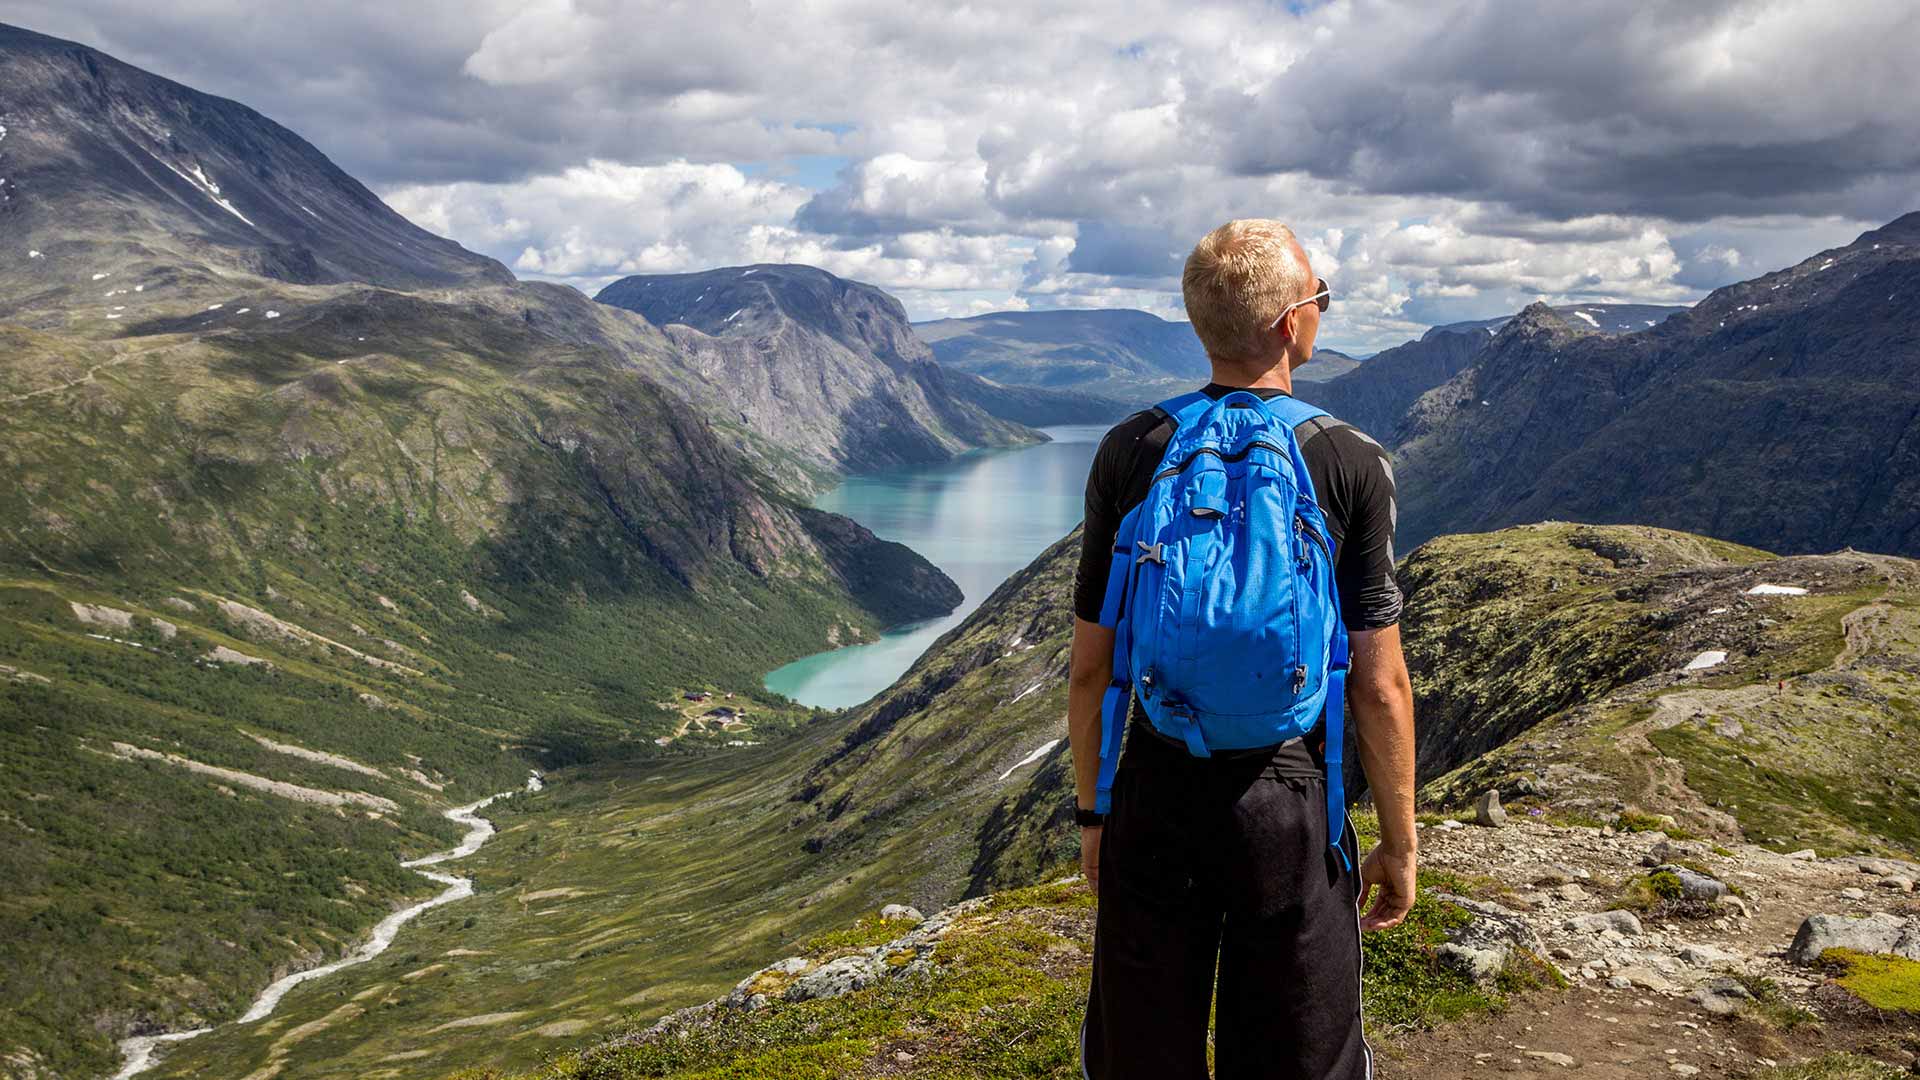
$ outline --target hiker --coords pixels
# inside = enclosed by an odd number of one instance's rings
[[[1291,396],[1293,369],[1309,360],[1331,292],[1285,224],[1236,219],[1203,237],[1184,265],[1186,311],[1213,367],[1209,386],[1123,420],[1104,437],[1088,476],[1082,556],[1076,580],[1069,723],[1084,870],[1098,897],[1092,983],[1080,1040],[1084,1074],[1093,1080],[1197,1080],[1207,1077],[1209,1004],[1215,1011],[1214,1061],[1219,1079],[1367,1080],[1373,1069],[1360,1018],[1360,932],[1397,926],[1413,904],[1416,854],[1412,697],[1397,625],[1403,600],[1393,577],[1394,479],[1386,452],[1371,438]],[[1382,836],[1362,863],[1347,815],[1342,768],[1344,697]]]

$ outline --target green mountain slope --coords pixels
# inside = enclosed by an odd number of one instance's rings
[[[761,673],[841,635],[950,611],[958,589],[926,561],[848,521],[801,506],[770,474],[786,451],[763,436],[719,423],[680,394],[692,367],[653,326],[561,287],[513,284],[495,265],[408,226],[295,137],[243,108],[137,72],[83,47],[4,29],[0,65],[32,76],[1,91],[10,129],[0,159],[16,177],[4,215],[45,248],[0,273],[0,574],[0,868],[0,1059],[47,1076],[91,1076],[110,1069],[116,1037],[233,1019],[271,977],[342,955],[385,912],[438,890],[397,861],[451,845],[460,832],[441,811],[522,784],[529,768],[710,750],[771,737],[806,718],[759,689]],[[703,685],[752,705],[746,727],[655,743],[686,725],[680,694]],[[175,172],[126,165],[159,155],[189,175],[249,167],[273,181],[178,189]],[[327,229],[292,232],[273,202],[310,198]],[[138,121],[172,125],[173,141],[146,144]]]

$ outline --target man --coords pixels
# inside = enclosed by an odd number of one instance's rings
[[[1099,624],[1116,530],[1126,511],[1142,501],[1173,430],[1167,415],[1151,409],[1120,422],[1104,439],[1089,474],[1081,562],[1076,584],[1069,727],[1082,832],[1082,865],[1099,898],[1091,992],[1082,1033],[1083,1069],[1092,1080],[1204,1080],[1207,1070],[1209,1005],[1215,1005],[1215,1062],[1220,1079],[1368,1080],[1372,1066],[1360,1019],[1360,931],[1395,927],[1411,908],[1415,889],[1414,752],[1411,692],[1397,629],[1401,598],[1393,577],[1394,488],[1390,463],[1381,447],[1360,431],[1325,416],[1294,429],[1337,552],[1334,573],[1353,652],[1346,690],[1361,763],[1380,819],[1381,839],[1355,875],[1330,847],[1322,731],[1274,748],[1198,757],[1145,721],[1136,697],[1107,816],[1094,814],[1103,695],[1111,683],[1115,630]],[[1293,370],[1309,360],[1329,294],[1287,226],[1271,220],[1235,220],[1203,237],[1185,264],[1183,291],[1187,312],[1212,364],[1211,398],[1241,387],[1268,399],[1291,392]],[[1342,819],[1344,851],[1356,843]]]

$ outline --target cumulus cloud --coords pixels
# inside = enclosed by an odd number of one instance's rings
[[[1000,306],[1135,306],[1177,317],[1179,258],[1198,235],[1231,216],[1277,216],[1292,223],[1338,296],[1322,337],[1354,352],[1392,345],[1435,321],[1499,314],[1531,299],[1688,302],[1704,290],[1785,264],[1910,209],[1920,185],[1920,94],[1907,43],[1920,38],[1920,10],[1902,0],[1664,0],[1638,5],[1539,5],[1516,0],[1344,0],[1281,8],[1253,0],[1054,0],[947,8],[852,0],[761,6],[742,0],[344,0],[261,13],[253,0],[207,0],[163,10],[140,0],[19,0],[9,17],[256,106],[304,134],[421,223],[503,259],[522,273],[592,287],[618,274],[759,261],[806,261],[895,290],[918,317]]]

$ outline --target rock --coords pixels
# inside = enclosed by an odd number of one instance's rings
[[[1814,849],[1802,849],[1789,853],[1786,857],[1790,859],[1802,861],[1814,861],[1818,856]]]
[[[1553,895],[1558,899],[1569,902],[1578,902],[1586,898],[1587,892],[1577,883],[1570,882],[1554,888]]]
[[[1508,816],[1501,804],[1499,790],[1488,789],[1475,802],[1475,824],[1487,827],[1501,827],[1507,824]]]
[[[1576,1059],[1567,1054],[1548,1051],[1528,1050],[1523,1052],[1527,1057],[1568,1068],[1576,1067],[1577,1063]]]
[[[1450,818],[1441,821],[1438,826],[1441,830],[1453,830],[1465,827],[1464,823],[1455,819]]]
[[[1441,965],[1467,977],[1477,983],[1489,983],[1496,979],[1505,966],[1509,954],[1506,950],[1480,949],[1449,943],[1443,943],[1435,948],[1435,956]]]
[[[878,981],[884,973],[875,962],[878,958],[873,949],[835,959],[796,980],[788,986],[782,996],[787,1001],[794,1002],[841,996],[867,987]]]
[[[1623,975],[1615,975],[1609,977],[1606,981],[1608,986],[1614,989],[1626,990],[1632,988],[1633,984],[1632,980]]]
[[[1903,876],[1892,876],[1881,879],[1878,883],[1880,887],[1893,889],[1898,891],[1907,892],[1913,891],[1915,886],[1913,879]]]
[[[1841,890],[1840,895],[1845,899],[1857,901],[1864,901],[1867,896],[1866,892],[1862,889],[1855,887],[1850,887]]]
[[[1737,981],[1727,978],[1720,978],[1700,987],[1689,995],[1689,1000],[1714,1015],[1727,1016],[1738,1012],[1744,1003],[1752,1000],[1752,995]]]
[[[1681,960],[1696,968],[1707,968],[1738,963],[1742,958],[1738,955],[1710,945],[1696,945],[1683,947],[1678,954]]]
[[[918,910],[910,905],[894,904],[887,904],[880,910],[879,917],[883,920],[907,920],[917,923],[925,921],[925,916]]]
[[[1445,893],[1434,893],[1435,898],[1465,911],[1473,917],[1467,924],[1452,931],[1447,942],[1436,948],[1436,955],[1443,963],[1479,982],[1490,982],[1503,970],[1517,949],[1537,957],[1546,955],[1545,947],[1524,916],[1500,905]]]
[[[1584,914],[1567,919],[1562,924],[1563,929],[1592,933],[1598,933],[1609,930],[1624,936],[1632,937],[1641,935],[1643,931],[1639,920],[1631,912],[1620,910],[1611,910]]]
[[[1680,882],[1684,896],[1689,899],[1712,901],[1718,900],[1730,894],[1730,889],[1726,884],[1710,876],[1674,864],[1663,864],[1656,868],[1656,872],[1668,872],[1674,875]]]
[[[1846,948],[1865,953],[1889,954],[1920,961],[1920,918],[1905,918],[1887,913],[1876,913],[1859,919],[1836,914],[1815,914],[1804,921],[1787,952],[1787,959],[1796,964],[1811,965],[1829,948]]]
[[[1720,901],[1720,906],[1741,918],[1751,918],[1751,906],[1746,900],[1739,896],[1729,894]]]
[[[1698,1067],[1688,1064],[1676,1061],[1669,1064],[1669,1070],[1677,1075],[1686,1076],[1691,1076],[1696,1075],[1701,1071]]]
[[[1860,872],[1880,877],[1892,876],[1900,874],[1906,869],[1905,864],[1892,860],[1877,858],[1860,857],[1853,860],[1857,868]]]
[[[1651,991],[1666,993],[1674,992],[1677,988],[1674,983],[1663,975],[1647,967],[1630,967],[1619,971],[1613,978],[1626,980],[1629,986],[1639,987]],[[1610,986],[1614,980],[1609,979]]]

